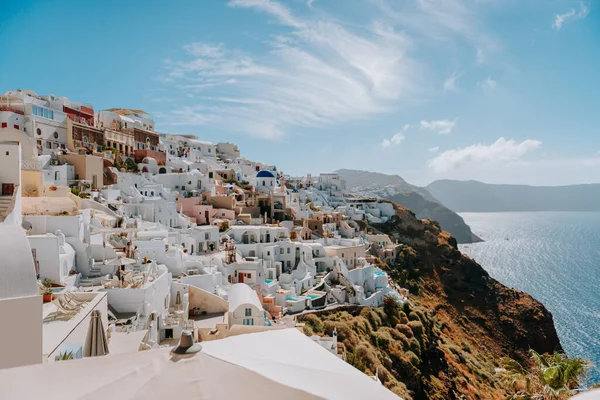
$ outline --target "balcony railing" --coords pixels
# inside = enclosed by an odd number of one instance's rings
[[[4,111],[11,112],[21,115],[24,115],[24,112],[20,110],[11,107],[5,106],[0,106],[0,112]]]

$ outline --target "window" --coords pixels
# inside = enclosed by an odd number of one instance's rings
[[[6,154],[4,155],[9,156],[10,152],[9,154],[9,151],[6,151]]]
[[[43,115],[45,118],[49,118],[49,114],[47,109],[43,109]]]
[[[284,249],[282,248],[280,248],[280,254],[284,254]]]
[[[254,320],[252,319],[243,319],[243,325],[254,325]]]
[[[66,147],[64,143],[62,144],[60,144],[60,148],[62,149],[66,149]]]
[[[345,257],[344,253],[341,253],[341,257],[344,258]]]
[[[252,315],[251,308],[245,308],[245,316],[248,317]]]
[[[39,136],[40,134],[41,136],[42,132],[40,128],[38,128],[37,127],[36,132]]]
[[[210,238],[210,234],[209,233],[205,233],[205,240],[209,240]]]
[[[46,147],[49,149],[53,148],[52,147],[52,143],[50,142],[46,142]]]

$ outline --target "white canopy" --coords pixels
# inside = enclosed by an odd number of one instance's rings
[[[575,400],[599,400],[600,398],[600,390],[591,390],[593,391],[583,393],[573,397],[572,399]]]
[[[365,398],[382,400],[399,398],[380,384],[321,347],[296,329],[288,329],[236,336],[216,341],[203,342],[201,352],[191,356],[172,356],[169,349],[163,349],[68,361],[4,370],[0,370],[0,383],[3,398],[42,398],[46,400],[91,399],[155,399],[178,398],[213,399],[263,399],[267,398],[304,399],[338,399]]]

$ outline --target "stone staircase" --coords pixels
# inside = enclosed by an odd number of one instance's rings
[[[13,196],[0,196],[0,222],[3,222],[8,215],[12,210],[13,206]]]

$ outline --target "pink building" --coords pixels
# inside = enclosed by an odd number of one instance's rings
[[[192,197],[190,198],[181,198],[177,200],[177,209],[182,210],[183,214],[191,218],[193,223],[194,221],[199,225],[208,225],[213,224],[213,220],[217,219],[230,220],[235,220],[235,211],[221,208],[215,208],[211,205],[207,204],[202,204],[203,202],[201,197]]]

